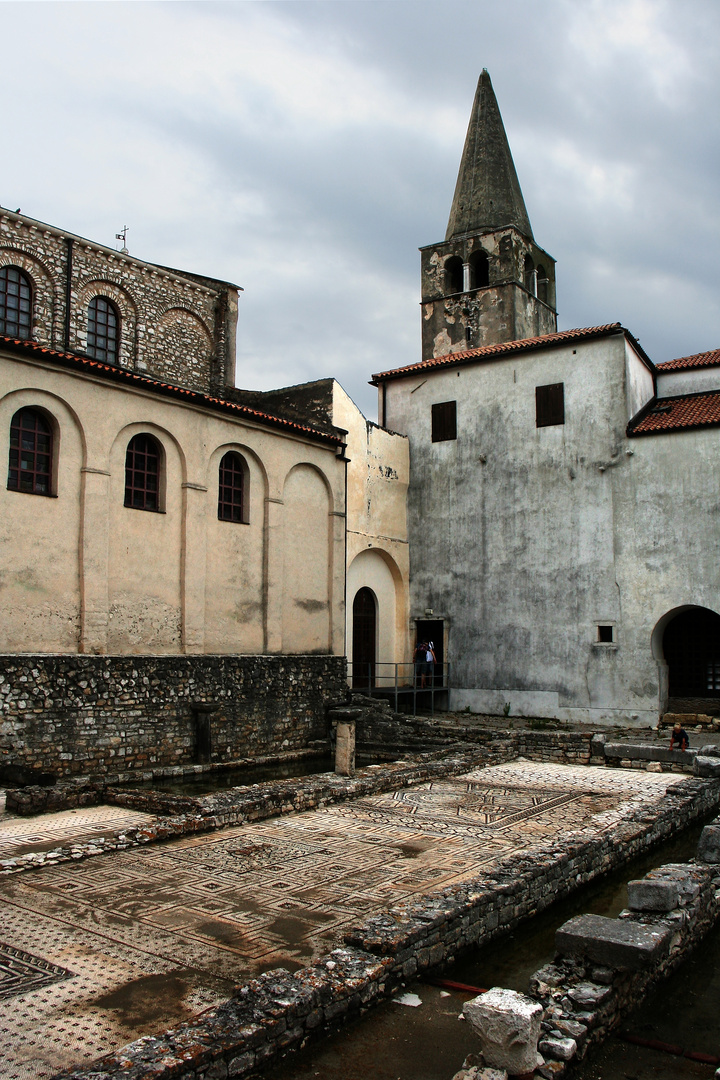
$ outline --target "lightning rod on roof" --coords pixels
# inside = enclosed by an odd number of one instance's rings
[[[129,254],[126,241],[127,241],[127,233],[130,226],[124,225],[121,231],[116,235],[116,239],[122,241],[122,248],[120,249],[120,253],[125,254]]]

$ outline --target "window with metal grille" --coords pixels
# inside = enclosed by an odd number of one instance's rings
[[[245,513],[245,467],[242,457],[236,452],[227,452],[220,461],[219,472],[218,519],[226,521],[243,522],[247,520]]]
[[[116,363],[118,358],[120,318],[116,307],[108,298],[101,296],[96,296],[90,302],[88,309],[87,334],[87,354],[93,358],[111,363]]]
[[[565,423],[564,408],[564,383],[536,386],[536,427],[560,425]]]
[[[448,401],[432,405],[432,442],[448,441],[457,439],[456,412],[456,401]]]
[[[713,661],[707,664],[706,671],[707,675],[706,682],[706,690],[715,692],[720,691],[720,662]]]
[[[126,452],[125,475],[125,506],[143,510],[156,511],[160,510],[160,471],[162,456],[160,444],[152,436],[145,434],[138,434],[131,439]]]
[[[25,407],[14,414],[10,428],[9,470],[7,487],[11,490],[41,495],[52,495],[52,456],[53,444],[52,429],[47,419],[38,411]]]
[[[9,337],[24,339],[30,338],[32,322],[32,286],[28,276],[16,266],[5,266],[0,271],[0,334]]]

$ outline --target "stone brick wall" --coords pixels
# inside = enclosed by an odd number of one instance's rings
[[[345,658],[328,656],[144,656],[0,655],[0,779],[10,784],[28,782],[44,773],[59,777],[141,771],[199,761],[220,762],[275,751],[303,748],[316,740],[328,740],[326,706],[344,696]],[[202,727],[209,728],[209,755],[202,755]],[[197,706],[218,707],[213,714]]]
[[[91,298],[100,295],[110,298],[121,316],[118,363],[124,367],[144,371],[162,380],[202,392],[217,391],[234,383],[235,337],[237,314],[237,288],[226,283],[150,264],[18,214],[0,211],[0,266],[15,265],[31,278],[33,294],[32,339],[56,349],[85,353],[87,346],[87,311]],[[69,278],[70,304],[66,303]]]

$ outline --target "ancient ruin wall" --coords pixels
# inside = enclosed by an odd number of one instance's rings
[[[494,872],[427,896],[393,911],[374,915],[345,938],[346,948],[337,949],[314,964],[291,974],[281,969],[267,973],[240,988],[232,998],[193,1021],[156,1037],[145,1037],[85,1068],[61,1074],[68,1080],[133,1080],[151,1075],[157,1080],[204,1080],[248,1076],[338,1024],[362,1014],[389,995],[400,982],[451,961],[465,949],[492,940],[582,884],[614,869],[697,820],[720,802],[720,782],[687,779],[669,789],[666,795],[626,815],[613,834],[586,839],[569,833],[564,850],[555,845],[511,858]]]
[[[138,656],[0,655],[0,775],[8,783],[24,783],[47,772],[56,778],[90,774],[126,773],[201,761],[220,762],[275,751],[304,748],[316,740],[327,740],[326,706],[344,695],[344,658],[328,656]]]

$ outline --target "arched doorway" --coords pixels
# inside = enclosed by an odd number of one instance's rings
[[[663,655],[668,666],[668,695],[672,699],[720,698],[720,616],[707,608],[687,608],[669,621],[665,627],[662,640]]]
[[[356,594],[353,603],[352,686],[357,689],[369,689],[375,686],[376,643],[377,633],[377,612],[376,599],[372,590],[363,586]]]

